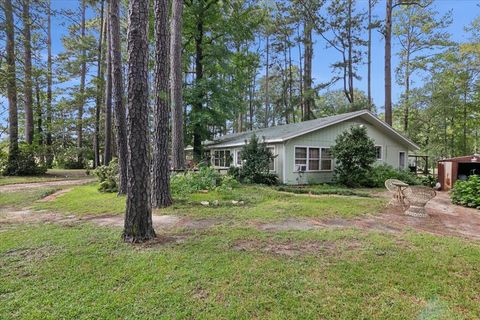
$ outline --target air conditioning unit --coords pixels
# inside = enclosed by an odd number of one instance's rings
[[[295,167],[296,171],[299,172],[305,172],[307,170],[307,166],[304,164],[297,164]]]

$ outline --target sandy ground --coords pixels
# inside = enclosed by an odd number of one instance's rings
[[[0,186],[0,193],[5,192],[12,192],[31,189],[46,187],[69,186],[81,185],[93,182],[96,179],[92,179],[58,180],[54,181],[42,182],[27,183],[13,184]]]

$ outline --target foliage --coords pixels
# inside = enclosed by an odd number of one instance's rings
[[[366,127],[362,126],[353,126],[341,134],[337,137],[335,146],[332,147],[332,155],[336,160],[335,173],[335,181],[349,187],[364,186],[371,186],[371,181],[369,176],[372,166],[376,160],[376,155],[374,143],[372,139],[368,137]]]
[[[43,164],[39,160],[35,150],[35,146],[26,144],[27,143],[20,143],[19,146],[19,151],[16,163],[12,167],[7,163],[2,164],[3,161],[0,159],[0,167],[4,166],[3,170],[3,174],[12,176],[16,175],[20,176],[29,175],[38,175],[46,173],[47,167]],[[3,158],[1,154],[0,158]]]
[[[227,191],[235,189],[233,188],[237,188],[241,185],[240,184],[237,179],[233,176],[227,174],[222,176],[220,185],[216,188],[216,190],[221,191]]]
[[[3,173],[6,168],[8,160],[8,153],[4,151],[0,148],[0,176]]]
[[[467,181],[463,181],[457,180],[451,193],[451,198],[453,203],[469,207],[480,209],[480,175],[470,175]]]
[[[375,187],[383,187],[386,180],[391,179],[397,179],[402,181],[410,185],[416,185],[421,183],[414,174],[408,170],[402,170],[396,169],[389,165],[385,164],[380,164],[382,165],[377,165],[373,166],[369,173],[369,180],[370,186]]]
[[[217,187],[221,185],[222,179],[220,173],[213,168],[208,166],[201,166],[197,172],[193,171],[189,171],[182,173],[173,174],[171,178],[170,185],[172,194],[183,197],[189,194],[203,190],[213,190]]]
[[[277,190],[285,192],[289,192],[297,194],[327,195],[332,194],[346,196],[351,196],[368,197],[372,196],[368,193],[363,191],[358,191],[354,189],[350,188],[346,188],[341,186],[331,185],[320,185],[316,186],[314,185],[310,185],[306,187],[288,186],[281,186],[277,187]]]
[[[67,169],[81,169],[85,168],[85,163],[82,161],[78,161],[78,156],[79,152],[77,147],[68,147],[56,153],[55,158],[56,165],[58,168]]]
[[[98,190],[101,192],[118,192],[119,178],[119,170],[118,159],[114,157],[110,162],[108,166],[103,165],[98,167],[94,170],[94,174],[98,177],[99,182],[99,186]]]
[[[433,188],[436,184],[438,180],[433,176],[432,175],[428,175],[420,178],[421,184],[425,186],[431,187]]]
[[[237,170],[233,169],[230,171],[241,183],[254,183],[272,185],[278,184],[278,176],[269,172],[270,162],[275,158],[268,148],[265,142],[260,142],[255,134],[250,139],[250,140],[241,150],[240,154],[242,161],[242,166]]]

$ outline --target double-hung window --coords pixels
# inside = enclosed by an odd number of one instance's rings
[[[230,165],[231,159],[230,150],[215,150],[213,154],[213,163],[215,167],[229,167]]]
[[[273,157],[271,160],[270,158],[269,169],[271,171],[275,171],[275,160]],[[271,147],[267,147],[267,148],[271,153],[274,157],[275,155],[275,149],[272,145]]]
[[[377,145],[375,146],[376,158],[378,160],[382,160],[383,158],[383,147],[381,145]]]
[[[333,166],[333,159],[331,155],[330,148],[310,147],[295,147],[295,171],[331,171]]]

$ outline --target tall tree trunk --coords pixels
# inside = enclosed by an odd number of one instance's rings
[[[110,50],[112,62],[112,81],[113,97],[114,115],[116,134],[116,144],[118,157],[120,182],[119,183],[119,194],[125,194],[127,190],[127,136],[126,113],[123,98],[123,88],[122,65],[120,33],[120,10],[119,6],[120,0],[110,0],[109,17],[109,22]]]
[[[372,30],[371,26],[372,22],[372,16],[373,0],[369,0],[368,3],[368,35],[367,48],[368,46],[367,53],[367,89],[368,109],[372,111],[372,106],[371,85],[371,69],[372,57],[371,59],[372,53]]]
[[[202,1],[198,16],[198,20],[196,24],[195,47],[195,80],[198,92],[196,99],[192,106],[193,122],[193,153],[194,159],[198,164],[202,159],[202,124],[200,120],[203,107],[203,102],[205,98],[205,94],[202,88],[203,76],[204,78],[203,63],[204,55],[203,50],[204,28],[204,10],[203,3]]]
[[[147,36],[148,32],[148,26],[149,0],[130,0],[128,14],[128,32],[127,36],[128,52],[128,97],[127,101],[128,115],[127,119],[128,137],[128,166],[127,171],[128,181],[126,211],[123,238],[127,242],[143,242],[156,236],[153,228],[150,193],[150,177],[148,153],[149,146],[148,137],[148,44]]]
[[[95,157],[94,162],[94,166],[96,167],[100,166],[100,119],[101,107],[103,95],[103,85],[104,79],[103,77],[102,58],[103,36],[106,23],[104,23],[104,1],[102,0],[101,3],[100,26],[99,39],[97,57],[97,92],[96,97],[95,120],[94,150]]]
[[[155,99],[153,121],[153,133],[152,178],[152,207],[157,208],[166,207],[172,205],[172,198],[170,192],[170,174],[168,133],[169,129],[169,105],[168,101],[169,97],[168,93],[169,85],[169,38],[168,15],[168,0],[155,0],[154,4],[155,18],[155,42],[156,46],[155,51]]]
[[[170,53],[170,68],[171,90],[172,127],[172,165],[174,170],[181,170],[185,168],[184,136],[183,117],[183,103],[182,88],[183,84],[182,73],[182,28],[183,0],[173,0],[172,3],[171,32]]]
[[[351,105],[353,105],[355,101],[354,96],[354,87],[353,82],[354,78],[353,69],[353,43],[351,27],[352,27],[352,0],[348,0],[348,15],[347,30],[348,28],[347,34],[348,34],[347,38],[348,44],[348,84],[350,100]]]
[[[312,78],[312,64],[313,54],[312,31],[312,23],[307,19],[304,23],[304,80],[303,78],[304,86],[304,96],[305,94],[304,105],[303,120],[310,120],[313,106]]]
[[[269,69],[270,65],[269,58],[269,49],[270,45],[269,40],[269,35],[267,35],[266,40],[266,64],[265,85],[265,127],[269,127],[269,111],[270,107],[269,96]]]
[[[47,95],[46,118],[46,146],[46,164],[48,168],[52,167],[53,158],[52,141],[52,77],[52,52],[51,29],[51,0],[48,1],[47,26],[47,49],[48,53],[47,60]]]
[[[83,164],[83,150],[82,152],[83,144],[83,118],[85,99],[85,92],[86,70],[86,49],[82,49],[81,54],[81,66],[80,85],[79,92],[80,100],[78,105],[76,130],[77,136],[78,162]],[[81,36],[82,42],[85,38],[85,30],[86,8],[86,0],[81,0],[81,27],[80,25],[81,32]]]
[[[107,35],[106,40],[106,56],[105,54],[106,62],[106,70],[105,93],[105,102],[104,144],[104,160],[103,158],[104,165],[108,165],[112,158],[112,89],[113,85],[112,70],[112,41],[110,29],[110,26],[107,26],[106,31]],[[107,5],[109,11],[111,6],[113,5],[113,1]],[[107,18],[107,23],[109,23],[109,18]]]
[[[300,118],[302,122],[305,119],[304,115],[305,108],[304,103],[304,96],[303,75],[303,60],[302,54],[301,41],[298,41],[299,64],[299,77],[300,97],[300,103],[299,107],[300,111]],[[297,35],[300,40],[300,23],[297,28]]]
[[[384,105],[385,111],[385,122],[390,125],[392,125],[392,101],[391,96],[392,92],[391,75],[391,43],[392,21],[392,0],[386,0],[386,9],[385,32],[385,58],[384,56],[385,64],[384,69],[385,75],[385,101]]]
[[[289,45],[288,52],[288,66],[289,80],[288,84],[289,88],[289,101],[290,111],[292,115],[292,122],[294,123],[296,122],[295,109],[293,103],[293,79],[292,62],[291,45]],[[288,42],[290,43],[290,39],[287,40],[289,40]]]
[[[17,99],[16,77],[15,56],[15,38],[13,10],[11,0],[4,0],[6,46],[7,78],[7,91],[9,111],[9,146],[8,165],[6,173],[10,175],[17,173],[18,165],[18,155],[19,151],[18,146],[18,122]]]
[[[405,102],[404,123],[404,132],[407,133],[409,124],[410,101],[410,57],[408,52],[406,60],[405,73]]]
[[[43,114],[41,98],[40,83],[38,75],[35,79],[36,102],[36,109],[37,131],[37,137],[38,145],[43,145],[44,141],[43,140],[43,130],[42,126],[43,122]],[[44,160],[43,158],[42,161]]]
[[[25,122],[25,141],[29,144],[33,143],[34,128],[33,111],[33,102],[32,79],[32,61],[31,38],[30,4],[28,0],[22,0],[22,17],[23,23],[24,65],[25,76],[24,79],[24,100]]]

